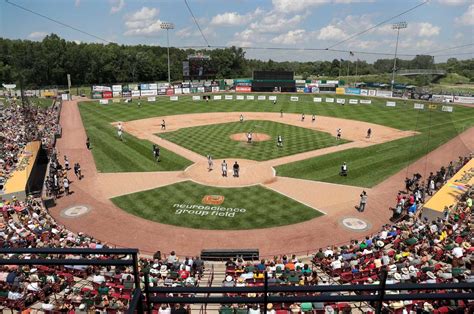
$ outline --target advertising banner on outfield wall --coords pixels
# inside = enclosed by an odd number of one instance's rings
[[[260,95],[256,98],[259,100],[266,100],[266,96],[264,95]]]
[[[112,85],[112,91],[115,92],[121,92],[122,90],[122,85]]]
[[[122,92],[122,97],[126,98],[127,97],[132,97],[132,92],[130,91],[126,91]]]
[[[233,100],[233,95],[225,95],[225,100]]]
[[[363,99],[361,99],[360,102],[360,104],[371,104],[371,100]]]
[[[387,107],[396,107],[396,102],[391,101],[387,101],[386,104]]]
[[[141,92],[141,96],[156,96],[157,94],[157,90],[142,90]]]
[[[236,86],[235,91],[238,92],[251,92],[251,86]]]
[[[112,98],[112,96],[113,96],[111,91],[104,91],[102,94],[103,98]]]
[[[269,96],[268,99],[272,101],[276,101],[277,100],[277,96],[271,95],[273,96]]]
[[[212,92],[219,92],[220,91],[219,86],[212,86]]]
[[[359,95],[361,94],[361,90],[358,88],[345,88],[345,94]]]
[[[174,94],[182,94],[182,88],[174,88]]]
[[[376,90],[368,90],[368,96],[376,96]]]
[[[107,99],[100,99],[99,102],[101,104],[108,104],[109,100]]]
[[[458,96],[454,96],[454,102],[456,103],[473,104],[474,104],[474,97]]]
[[[392,93],[391,91],[383,90],[377,90],[376,92],[376,96],[381,97],[392,97]]]
[[[424,104],[420,103],[414,103],[414,109],[423,110],[424,108]]]
[[[198,101],[201,100],[201,96],[192,96],[192,100],[194,101]]]
[[[236,100],[243,100],[246,98],[242,95],[236,95]]]
[[[442,111],[445,112],[453,112],[453,107],[451,106],[447,106],[443,105],[442,107]]]
[[[113,91],[112,94],[114,98],[119,97],[121,96],[121,92],[117,91]]]
[[[178,101],[179,97],[178,99],[178,96],[170,96],[170,101]]]
[[[336,88],[336,94],[345,94],[345,88],[341,88],[340,87]]]
[[[155,102],[156,101],[156,97],[152,96],[154,97],[147,97],[147,101],[150,102]]]
[[[334,103],[334,98],[325,98],[325,102],[328,103]]]
[[[186,88],[182,88],[182,90],[183,94],[187,94],[191,93],[191,89],[188,87]]]
[[[102,92],[95,91],[93,92],[92,93],[92,98],[95,99],[101,99],[102,97]]]
[[[166,95],[173,95],[174,93],[174,89],[173,88],[169,88],[167,89],[166,90]]]
[[[153,90],[157,90],[158,88],[158,84],[154,83],[150,83],[149,85],[149,89]]]
[[[336,99],[336,102],[339,104],[345,104],[345,99],[338,99],[340,98]]]
[[[360,92],[360,94],[364,96],[368,96],[368,90],[366,89],[361,89]]]
[[[299,97],[295,96],[291,96],[290,99],[290,101],[299,101]]]
[[[132,92],[132,97],[140,97],[140,91],[136,90],[132,90],[131,94]]]
[[[214,95],[213,98],[215,100],[222,100],[222,95]]]
[[[349,99],[349,104],[358,104],[358,99]]]
[[[247,95],[246,98],[248,100],[254,100],[255,99],[254,95]]]
[[[103,92],[106,91],[112,91],[111,87],[107,86],[105,86],[93,85],[92,90],[93,91]]]
[[[128,84],[128,88],[131,90],[139,90],[138,85],[139,84]]]
[[[313,102],[322,102],[322,98],[320,97],[314,97],[313,100]]]

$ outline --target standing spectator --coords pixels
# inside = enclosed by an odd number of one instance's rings
[[[63,182],[63,186],[65,191],[65,195],[69,195],[70,193],[69,186],[70,188],[70,183],[67,177],[64,177]]]

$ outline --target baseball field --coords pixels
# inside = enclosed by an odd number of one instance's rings
[[[110,102],[106,106],[95,101],[72,102],[67,117],[77,115],[78,120],[64,122],[66,137],[58,146],[65,152],[75,154],[81,148],[81,162],[89,165],[90,179],[77,184],[76,202],[90,199],[91,207],[100,207],[94,215],[108,215],[107,221],[102,223],[126,228],[137,236],[127,237],[110,233],[107,227],[94,228],[99,218],[85,217],[81,226],[99,238],[113,236],[117,244],[150,248],[137,238],[156,232],[169,237],[196,230],[245,232],[262,236],[259,230],[269,230],[276,238],[287,237],[297,228],[284,225],[300,226],[309,232],[315,228],[341,230],[337,235],[314,233],[308,234],[308,240],[333,242],[342,237],[353,237],[354,233],[341,227],[340,220],[352,213],[362,190],[369,191],[369,211],[364,216],[368,226],[363,230],[368,232],[382,224],[389,214],[375,212],[380,208],[387,208],[393,195],[386,193],[382,188],[387,180],[411,164],[428,162],[427,155],[474,125],[474,107],[456,106],[452,112],[444,112],[441,105],[431,106],[426,102],[423,110],[414,109],[412,101],[399,100],[395,107],[387,107],[385,99],[372,98],[372,104],[348,105],[348,96],[335,96],[346,99],[346,104],[312,102],[314,95],[299,95],[299,101],[290,101],[290,95],[280,94],[277,102],[253,100],[225,100],[195,101],[189,96],[179,96],[179,101],[172,101],[167,97],[158,97],[155,102]],[[212,232],[199,239],[189,236],[189,250],[204,248],[217,241],[224,247],[245,245],[245,240],[222,236],[211,238]],[[160,162],[153,159],[152,144],[160,146]],[[85,141],[86,136],[90,139],[91,149],[86,151],[84,143],[71,146],[70,142]],[[345,161],[349,169],[349,176],[340,176],[340,167]],[[124,133],[123,142],[117,136],[117,123],[123,124]],[[77,132],[68,139],[68,126],[73,130],[84,128],[84,136]],[[233,177],[232,166],[237,161],[240,166],[239,177]],[[228,164],[228,177],[222,176],[221,166],[224,159]],[[245,135],[250,132],[255,135],[253,143],[247,143]],[[274,244],[262,243],[262,249],[275,250]],[[212,171],[208,165],[207,154],[213,157]],[[282,147],[276,146],[279,134],[283,139]],[[74,201],[72,196],[61,207],[71,205]],[[336,131],[342,129],[341,141],[336,139]],[[368,128],[372,129],[372,137],[366,138]],[[166,120],[166,130],[161,129],[162,120]],[[303,245],[289,241],[298,249]],[[244,122],[238,121],[243,114]]]

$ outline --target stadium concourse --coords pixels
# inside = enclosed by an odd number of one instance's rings
[[[447,167],[453,159],[456,172],[469,161],[470,156],[459,160],[457,156],[469,156],[474,146],[474,136],[472,128],[427,155],[425,160],[417,162],[370,190],[371,203],[363,214],[355,212],[351,215],[371,222],[371,228],[354,236],[340,234],[348,231],[339,227],[337,217],[328,215],[317,219],[322,225],[309,231],[318,230],[318,237],[308,238],[305,233],[306,223],[285,227],[245,232],[248,239],[236,239],[246,246],[256,245],[259,236],[267,242],[274,239],[280,249],[275,254],[272,247],[262,246],[262,262],[235,259],[226,263],[223,281],[214,284],[228,286],[251,286],[260,284],[265,271],[273,284],[292,285],[367,283],[377,283],[382,269],[388,269],[390,282],[474,282],[472,272],[472,254],[474,246],[471,227],[472,219],[472,187],[468,187],[446,217],[429,221],[407,215],[406,219],[392,224],[386,224],[391,214],[388,208],[396,203],[396,193],[401,190],[407,173],[438,172],[442,166]],[[152,223],[154,227],[149,229],[139,218],[123,213],[106,200],[98,186],[87,186],[101,174],[96,173],[92,156],[85,148],[85,135],[76,102],[64,102],[61,114],[62,137],[58,142],[55,154],[68,156],[70,160],[82,164],[84,178],[71,183],[72,195],[59,197],[57,206],[48,212],[40,200],[31,197],[26,200],[2,200],[1,241],[4,248],[24,247],[93,248],[97,249],[119,245],[144,248],[140,264],[142,272],[150,272],[152,286],[198,286],[205,270],[199,257],[184,256],[193,249],[189,242],[197,235],[184,233],[190,230],[168,226]],[[0,300],[5,310],[43,309],[79,313],[123,312],[128,306],[134,282],[129,267],[9,266],[0,267]],[[473,305],[462,301],[442,301],[394,302],[385,304],[385,308],[393,311],[410,310],[430,312],[469,311]],[[269,313],[359,311],[354,304],[327,302],[312,303],[272,304],[267,307]],[[82,220],[61,217],[60,209],[84,204],[92,209]],[[262,308],[257,304],[222,307],[221,312],[259,313]],[[154,308],[157,313],[185,313],[190,311],[190,306],[158,304]],[[230,238],[238,236],[238,232],[216,232],[209,237],[201,230],[198,235],[211,245],[223,245],[213,238],[224,234]],[[139,230],[126,232],[129,239],[121,238],[123,223],[136,223],[150,234],[141,234]],[[175,179],[170,175],[149,174],[149,179],[155,179],[162,184]],[[41,256],[9,254],[9,258],[33,259]],[[371,311],[371,304],[365,304],[362,310]],[[300,241],[310,246],[300,250]],[[177,249],[166,256],[158,251],[168,252]],[[412,200],[406,200],[405,211]],[[296,255],[311,255],[301,259]],[[350,203],[357,203],[357,196]],[[76,254],[68,258],[80,258]],[[331,234],[325,239],[322,234]],[[341,187],[331,185],[335,190]],[[152,256],[145,253],[155,252]]]

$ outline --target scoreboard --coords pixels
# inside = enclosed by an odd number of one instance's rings
[[[216,75],[217,70],[212,62],[211,58],[209,56],[201,55],[189,55],[186,61],[183,61],[183,75],[184,79],[192,80],[195,79],[201,80],[202,79],[206,80],[209,79],[214,79]]]

